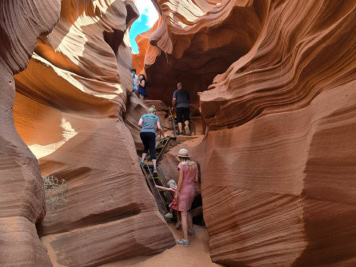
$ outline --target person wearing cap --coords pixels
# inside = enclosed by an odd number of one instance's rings
[[[185,133],[187,136],[190,132],[189,124],[190,116],[190,114],[189,95],[187,91],[183,89],[183,85],[180,81],[177,85],[177,90],[174,91],[172,103],[173,107],[177,106],[176,107],[176,112],[179,132],[178,135],[182,135],[183,133],[183,122],[184,120],[185,128]]]
[[[163,137],[164,139],[164,133],[161,127],[159,119],[156,115],[156,110],[155,106],[151,106],[148,110],[148,114],[143,115],[140,119],[138,124],[141,128],[140,136],[142,141],[144,145],[144,150],[141,161],[140,165],[144,167],[144,161],[149,150],[150,152],[151,159],[154,167],[153,172],[155,174],[157,173],[156,152],[156,128],[158,129]]]
[[[178,202],[178,206],[174,208],[179,211],[181,215],[181,219],[183,234],[183,238],[177,240],[177,244],[187,247],[191,244],[188,238],[188,228],[193,231],[192,217],[188,212],[191,208],[195,195],[195,185],[198,181],[198,167],[196,163],[190,159],[188,150],[183,148],[179,150],[178,157],[180,162],[178,166],[179,174],[178,182],[178,186],[175,193],[175,198]]]

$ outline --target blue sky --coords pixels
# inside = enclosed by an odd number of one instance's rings
[[[135,54],[139,53],[137,45],[135,41],[136,36],[140,34],[149,30],[155,23],[158,19],[158,13],[156,9],[150,0],[136,0],[136,5],[139,11],[140,15],[140,16],[133,24],[131,28],[129,36],[130,36],[131,44],[133,51]]]

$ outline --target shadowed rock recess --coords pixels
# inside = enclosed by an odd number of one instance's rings
[[[94,266],[134,256],[158,253],[175,244],[173,236],[159,213],[153,197],[147,187],[138,163],[134,140],[130,131],[130,119],[137,117],[133,112],[144,112],[144,107],[139,103],[128,111],[125,121],[123,117],[132,88],[130,72],[132,57],[126,30],[139,15],[133,1],[111,0],[100,1],[74,0],[22,0],[14,1],[6,0],[0,2],[1,28],[0,71],[1,75],[0,102],[0,157],[0,266]],[[48,211],[45,217],[44,193],[41,175],[52,175],[68,183],[67,204]]]
[[[162,16],[150,34],[142,34],[137,40],[142,53],[134,58],[134,66],[145,69],[150,84],[149,93],[152,98],[159,98],[169,104],[176,83],[181,80],[190,92],[194,103],[198,105],[207,128],[205,139],[197,148],[192,149],[193,158],[199,162],[202,170],[202,187],[204,214],[210,237],[210,248],[213,261],[232,266],[356,266],[356,163],[356,81],[356,45],[356,5],[354,0],[274,0],[241,0],[201,1],[155,0]]]

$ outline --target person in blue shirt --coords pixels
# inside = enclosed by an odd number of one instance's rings
[[[134,93],[136,93],[138,89],[138,84],[137,79],[138,81],[138,76],[136,74],[136,69],[133,68],[131,71],[133,79],[133,87]]]
[[[143,152],[141,161],[140,165],[144,167],[144,161],[147,155],[148,151],[150,151],[151,159],[154,167],[153,171],[155,175],[157,173],[156,152],[156,128],[158,129],[163,137],[164,139],[164,133],[161,127],[159,119],[156,115],[156,111],[155,106],[151,106],[148,110],[148,114],[143,115],[140,119],[138,124],[141,128],[140,136],[142,141],[144,145],[144,152]]]

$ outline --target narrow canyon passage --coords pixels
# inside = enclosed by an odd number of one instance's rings
[[[0,4],[0,218],[0,266],[189,266],[331,266],[354,266],[356,262],[356,205],[355,201],[356,113],[356,55],[355,51],[356,5],[354,0],[216,0],[210,1],[152,0],[159,17],[150,30],[136,37],[139,53],[133,55],[129,35],[133,22],[139,18],[138,0],[21,0],[17,1],[3,0]],[[150,105],[156,105],[163,126],[170,128],[168,109],[178,82],[189,92],[193,136],[178,138],[179,143],[169,149],[159,164],[167,178],[177,178],[178,150],[188,148],[191,157],[200,165],[202,205],[206,228],[197,227],[197,236],[192,239],[191,249],[177,246],[175,240],[181,236],[162,216],[142,174],[139,156],[143,149],[138,121]],[[66,184],[65,204],[52,209],[47,206],[42,177],[55,176]],[[133,80],[130,72],[132,67],[147,77],[147,99],[143,102],[133,94]]]

